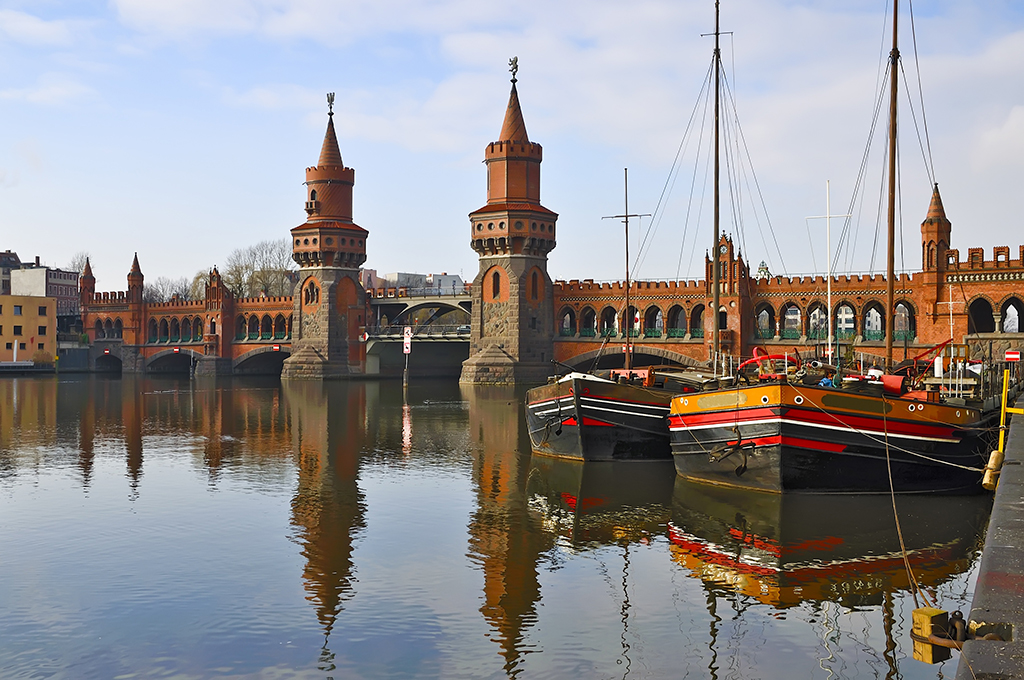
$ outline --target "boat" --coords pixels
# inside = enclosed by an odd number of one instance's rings
[[[646,367],[587,372],[573,371],[527,391],[526,403],[527,420],[532,451],[538,454],[587,461],[648,460],[670,460],[672,456],[669,438],[668,417],[673,396],[697,392],[708,382],[717,382],[719,378],[697,370],[682,370],[677,367]]]
[[[793,491],[827,493],[918,493],[959,494],[979,492],[999,405],[998,398],[986,397],[982,390],[984,380],[971,378],[968,390],[945,390],[940,379],[893,374],[892,365],[896,183],[896,76],[899,57],[897,31],[898,3],[894,3],[892,50],[890,54],[888,180],[887,302],[885,371],[860,368],[835,385],[828,372],[841,375],[840,367],[826,364],[802,365],[798,354],[772,355],[761,353],[739,364],[735,386],[699,395],[681,394],[672,399],[669,420],[671,446],[678,475],[691,481],[777,493]],[[715,241],[718,245],[718,115],[715,119]],[[715,52],[716,112],[720,63],[718,7],[716,2]],[[718,309],[719,267],[713,267],[714,309]],[[714,315],[714,353],[719,354],[718,315]],[[955,346],[951,346],[950,365],[955,365]]]
[[[672,399],[676,394],[694,392],[720,379],[709,371],[668,366],[637,368],[631,366],[631,330],[625,322],[624,369],[584,372],[573,370],[564,375],[552,377],[547,384],[530,389],[526,393],[527,418],[532,450],[539,454],[586,461],[642,460],[671,460],[667,417]],[[625,197],[625,214],[613,216],[625,222],[625,240],[626,274],[624,307],[627,315],[630,309],[629,248],[629,217],[640,217],[628,213],[628,169],[624,173]]]

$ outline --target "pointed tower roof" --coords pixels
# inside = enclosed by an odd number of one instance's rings
[[[947,219],[941,199],[937,183],[934,184],[933,194],[927,215],[928,220],[938,219],[945,220]]]
[[[142,274],[137,255],[136,251],[133,261],[131,269],[129,275],[140,275]]]
[[[529,143],[529,140],[519,101],[515,80],[513,80],[510,96],[503,124],[498,141],[512,141],[516,142]]]
[[[333,112],[329,112],[329,120],[317,167],[332,166],[343,167],[343,163],[337,139],[333,122]]]
[[[88,277],[93,277],[93,274],[89,258],[87,257],[83,270],[81,273],[81,278]]]

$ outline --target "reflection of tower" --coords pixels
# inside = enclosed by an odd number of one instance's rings
[[[309,600],[315,604],[318,619],[328,637],[345,599],[352,597],[353,581],[352,543],[354,535],[364,526],[364,503],[357,484],[359,454],[365,439],[365,418],[366,408],[365,385],[361,383],[324,383],[286,382],[283,389],[292,424],[292,440],[299,470],[298,488],[292,503],[292,522],[306,562],[303,577]]]
[[[525,488],[530,459],[530,448],[524,431],[525,415],[522,410],[522,401],[512,389],[495,387],[466,388],[463,395],[469,402],[471,436],[476,440],[477,455],[474,471],[477,493],[477,507],[469,526],[471,555],[479,561],[484,577],[484,603],[480,611],[497,633],[496,638],[505,661],[505,673],[513,675],[519,674],[525,629],[536,620],[536,607],[540,594],[537,566],[540,555],[551,548],[554,542],[553,535],[530,530],[525,498]]]
[[[352,217],[354,169],[344,166],[338,144],[331,110],[318,165],[306,169],[307,200],[306,204],[307,222],[291,230],[293,258],[299,265],[299,281],[294,290],[293,354],[284,362],[283,378],[332,378],[364,373],[366,347],[358,340],[365,327],[366,300],[365,292],[359,282],[359,268],[365,260],[368,231],[354,223]],[[333,108],[333,93],[327,99]]]
[[[127,470],[130,481],[131,499],[137,499],[139,480],[142,474],[143,458],[142,424],[145,405],[145,394],[139,389],[135,381],[130,379],[122,379],[122,422],[127,455]]]
[[[556,214],[540,204],[540,168],[543,154],[541,145],[529,141],[516,88],[517,61],[513,60],[511,93],[499,140],[489,144],[485,152],[487,171],[487,204],[470,214],[472,246],[479,256],[479,269],[472,286],[473,297],[470,358],[464,363],[460,381],[464,383],[488,383],[543,382],[550,373],[550,361],[553,357],[553,286],[547,272],[547,255],[555,246]]]
[[[89,487],[93,467],[96,412],[96,406],[95,399],[90,396],[84,399],[81,414],[79,418],[79,467],[81,471],[83,487]]]

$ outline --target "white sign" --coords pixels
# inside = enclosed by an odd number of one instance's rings
[[[405,326],[403,330],[403,337],[409,341],[412,337],[413,333],[412,332],[412,328],[408,326]]]
[[[1007,350],[1005,353],[1005,362],[1019,362],[1021,358],[1021,354],[1019,350]]]
[[[403,350],[404,354],[411,354],[411,338],[404,338],[403,346]]]

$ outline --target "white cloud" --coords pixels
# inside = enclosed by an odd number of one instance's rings
[[[10,40],[27,45],[61,46],[71,44],[76,28],[80,27],[81,23],[65,20],[47,21],[26,13],[14,10],[0,10],[0,34],[6,35]]]
[[[63,74],[57,73],[46,73],[39,77],[35,85],[24,88],[11,88],[0,91],[0,99],[31,102],[35,104],[50,105],[62,105],[71,100],[90,95],[95,92],[91,88]]]

